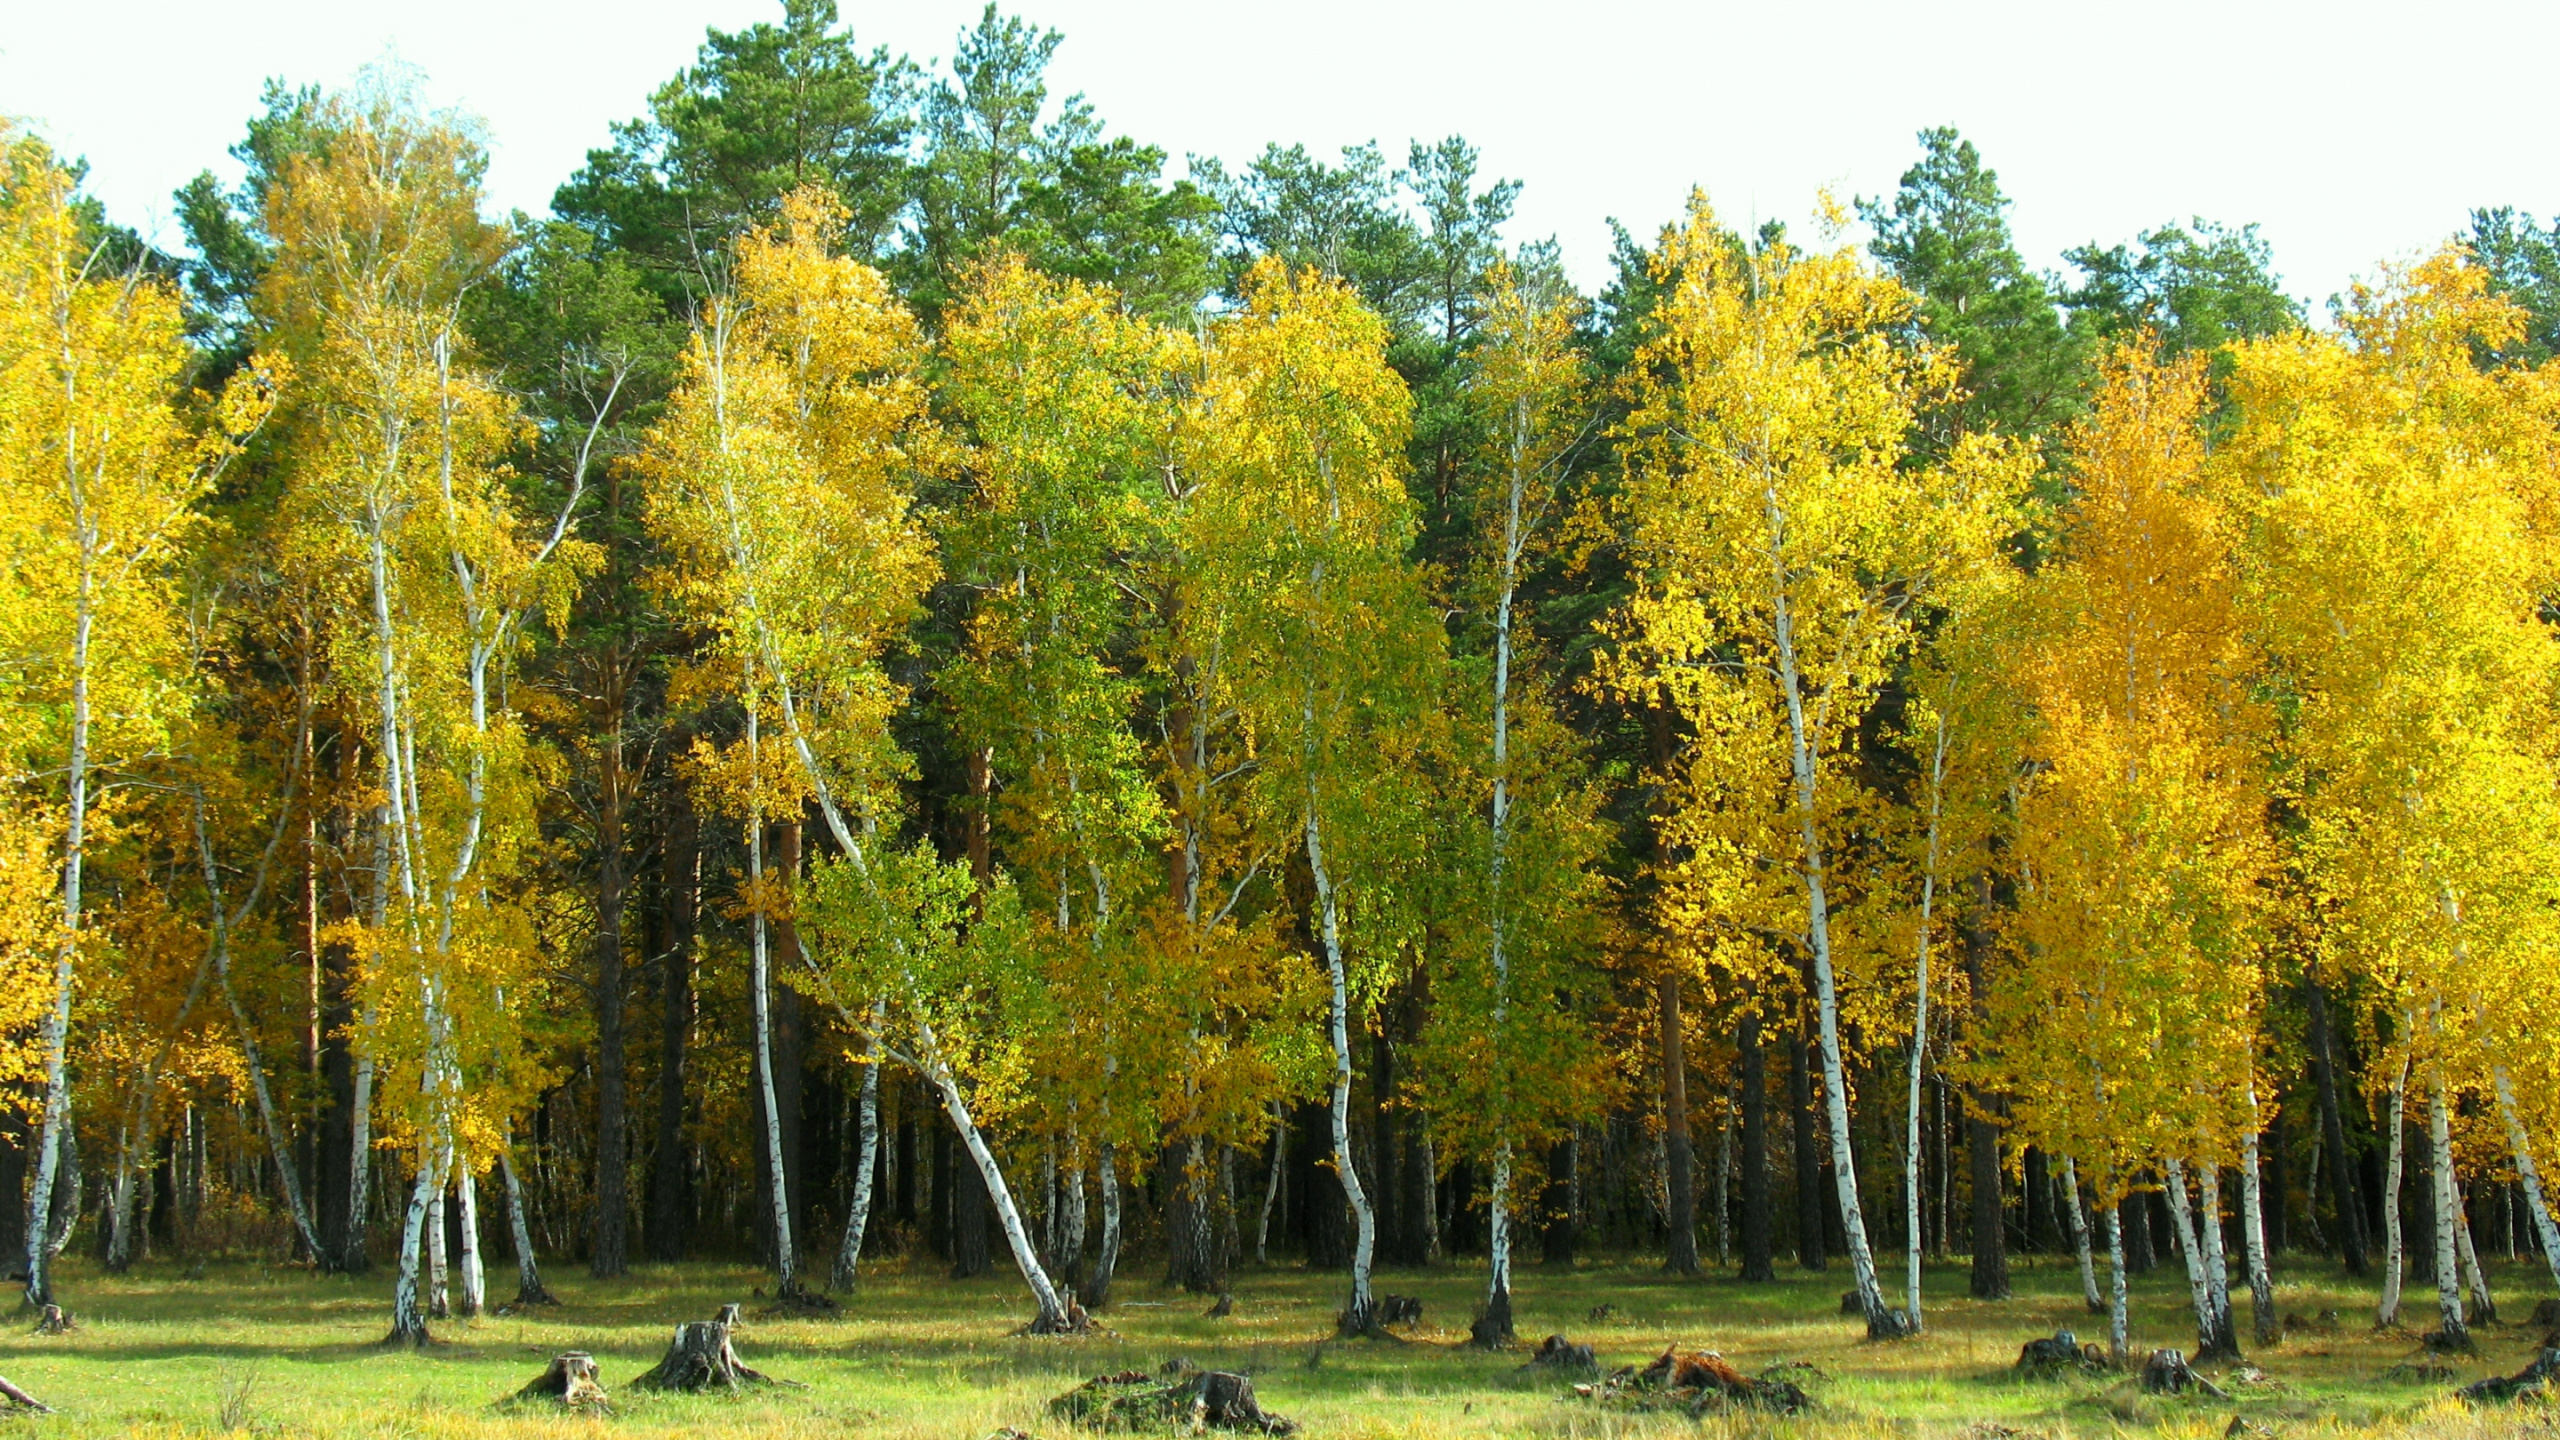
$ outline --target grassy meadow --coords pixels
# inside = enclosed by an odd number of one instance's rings
[[[1330,1341],[1342,1277],[1290,1268],[1240,1271],[1231,1318],[1207,1319],[1207,1302],[1128,1276],[1102,1336],[1043,1340],[1012,1335],[1030,1309],[1012,1277],[949,1282],[929,1262],[878,1267],[838,1319],[759,1318],[761,1272],[739,1266],[644,1267],[622,1281],[596,1282],[566,1268],[545,1277],[565,1303],[555,1309],[438,1324],[439,1344],[426,1352],[383,1350],[390,1276],[337,1279],[252,1263],[143,1262],[119,1278],[75,1264],[60,1282],[80,1328],[66,1337],[38,1337],[18,1323],[0,1341],[0,1372],[62,1412],[4,1422],[39,1435],[508,1436],[984,1437],[1008,1426],[1041,1438],[1065,1433],[1043,1410],[1047,1399],[1092,1373],[1158,1366],[1170,1357],[1253,1373],[1262,1403],[1317,1437],[1796,1435],[1816,1437],[2222,1436],[2236,1413],[2280,1435],[2554,1436],[2560,1429],[2539,1407],[2477,1412],[2450,1397],[2451,1385],[2392,1377],[2393,1367],[2419,1359],[2414,1334],[2372,1334],[2370,1294],[2336,1282],[2334,1267],[2302,1260],[2282,1274],[2280,1311],[2342,1311],[2337,1334],[2298,1333],[2250,1355],[2269,1377],[2223,1401],[2154,1401],[2115,1377],[2026,1382],[2008,1373],[2020,1341],[2064,1326],[2103,1340],[2103,1318],[2084,1314],[2071,1269],[2049,1262],[2017,1269],[2018,1298],[2000,1305],[1966,1300],[1960,1263],[1929,1277],[1930,1335],[1914,1342],[1869,1345],[1837,1307],[1846,1268],[1751,1288],[1723,1279],[1675,1283],[1642,1262],[1597,1261],[1565,1273],[1524,1266],[1517,1295],[1524,1340],[1555,1331],[1595,1345],[1605,1366],[1643,1360],[1673,1341],[1717,1349],[1749,1373],[1786,1360],[1810,1364],[1820,1411],[1810,1418],[1685,1418],[1600,1412],[1553,1377],[1520,1371],[1525,1354],[1489,1355],[1463,1348],[1481,1277],[1471,1266],[1385,1273],[1380,1288],[1423,1298],[1426,1321],[1401,1341]],[[628,1385],[656,1361],[676,1320],[706,1318],[731,1299],[749,1307],[738,1347],[747,1363],[806,1387],[709,1396],[656,1396]],[[595,1353],[615,1409],[603,1418],[497,1405],[564,1349]],[[2166,1266],[2139,1282],[2136,1345],[2193,1347],[2182,1278]],[[2519,1369],[2541,1333],[2515,1323],[2480,1330],[2481,1358],[2456,1364],[2460,1380]],[[2550,1287],[2537,1268],[2492,1265],[2506,1314],[2519,1320]],[[2409,1296],[2413,1322],[2432,1308],[2432,1288]]]

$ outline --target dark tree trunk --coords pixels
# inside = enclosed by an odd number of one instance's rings
[[[1667,969],[1659,981],[1659,1025],[1664,1109],[1667,1230],[1665,1269],[1678,1276],[1696,1275],[1699,1269],[1693,1147],[1688,1110],[1681,984],[1677,971]]]
[[[2031,1253],[2051,1253],[2061,1248],[2053,1201],[2054,1191],[2047,1158],[2040,1147],[2029,1146],[2023,1152],[2025,1249]]]
[[[901,1100],[895,1131],[894,1152],[894,1215],[900,1223],[913,1227],[917,1222],[917,1128],[913,1104]]]
[[[693,950],[698,927],[700,872],[697,820],[688,800],[679,793],[671,798],[662,857],[663,927],[661,1056],[649,1234],[652,1256],[669,1264],[684,1259],[688,1167],[685,1136],[688,1048],[694,1012]]]
[[[2271,1109],[2268,1142],[2262,1155],[2261,1216],[2264,1242],[2271,1267],[2275,1258],[2286,1251],[2289,1238],[2287,1224],[2290,1138],[2286,1106],[2281,1098]]]
[[[945,1125],[933,1124],[930,1131],[931,1165],[926,1221],[928,1246],[936,1254],[947,1260],[954,1257],[951,1225],[953,1176],[952,1153],[953,1135]]]
[[[806,1246],[810,1198],[803,1163],[803,1105],[807,1032],[806,1005],[801,993],[778,977],[800,974],[805,968],[796,921],[787,910],[772,924],[773,939],[772,1048],[774,1108],[779,1130],[785,1192],[795,1247]],[[768,831],[767,852],[773,872],[797,886],[803,855],[803,828],[797,821],[772,826]],[[774,1261],[771,1219],[759,1220],[768,1259]],[[758,1210],[761,1217],[771,1215],[769,1187]],[[763,1123],[761,1092],[756,1090],[755,1119]],[[771,1168],[761,1144],[756,1147],[762,1169]]]
[[[1371,1091],[1372,1143],[1368,1191],[1374,1212],[1376,1263],[1406,1264],[1410,1257],[1405,1254],[1399,1158],[1397,1144],[1400,1127],[1394,1108],[1397,1057],[1395,1044],[1382,1013],[1372,1041]]]
[[[1579,1236],[1574,1201],[1579,1146],[1577,1136],[1570,1130],[1550,1151],[1549,1178],[1542,1207],[1545,1212],[1541,1238],[1543,1262],[1549,1265],[1568,1268],[1573,1265]]]
[[[2119,1229],[2125,1246],[2127,1271],[2137,1273],[2148,1272],[2155,1264],[2149,1218],[2149,1201],[2146,1194],[2138,1191],[2120,1201],[2117,1208]]]
[[[982,1171],[962,1154],[952,1156],[953,1203],[951,1245],[952,1277],[964,1279],[986,1273],[991,1265],[989,1232],[990,1200]]]
[[[1736,1024],[1737,1072],[1740,1106],[1741,1233],[1740,1237],[1741,1279],[1750,1282],[1775,1282],[1767,1113],[1767,1080],[1761,1016],[1750,1011]]]
[[[599,874],[594,1002],[597,1033],[595,1202],[589,1255],[591,1274],[601,1279],[623,1275],[628,1263],[629,1174],[626,1040],[624,1027],[625,971],[622,938],[626,885],[624,862],[624,804],[620,730],[621,693],[617,683],[608,687],[614,720],[600,744],[598,832]]]
[[[2361,1170],[2349,1156],[2341,1105],[2335,1044],[2326,989],[2315,979],[2306,981],[2312,1067],[2317,1087],[2323,1138],[2328,1159],[2345,1268],[2352,1274],[2364,1275],[2369,1267],[2365,1206],[2362,1202]]]
[[[1403,1250],[1407,1264],[1430,1264],[1437,1258],[1438,1222],[1435,1167],[1424,1123],[1418,1114],[1406,1114],[1399,1126],[1401,1169],[1396,1173],[1401,1191],[1398,1204],[1403,1233]],[[1401,1005],[1402,1038],[1408,1054],[1420,1054],[1430,1003],[1427,972],[1417,971],[1406,983]],[[1417,1094],[1427,1091],[1427,1078],[1416,1082]]]
[[[2003,1185],[1999,1154],[1999,1128],[1994,1118],[1998,1103],[1995,1097],[1973,1090],[1965,1107],[1972,1196],[1972,1248],[1969,1294],[1980,1300],[2006,1300],[2012,1294],[2003,1227]],[[1983,964],[1990,940],[1978,924],[1968,924],[1965,934],[1964,963],[1973,999],[1973,1021],[1979,1026],[1985,1017],[1988,993]],[[1991,898],[1988,876],[1977,882],[1978,899],[1986,908]]]
[[[1820,1272],[1826,1266],[1822,1155],[1823,1145],[1816,1113],[1809,1047],[1801,1023],[1790,1028],[1788,1081],[1794,1169],[1798,1260],[1803,1269]]]
[[[320,1130],[317,1222],[322,1250],[321,1269],[334,1273],[361,1273],[365,1267],[363,1216],[351,1214],[354,1162],[355,1061],[350,1036],[354,1014],[351,994],[353,957],[344,943],[326,943],[321,950],[324,1020],[319,1054],[326,1108]],[[330,905],[332,920],[348,919],[343,898],[332,898]]]

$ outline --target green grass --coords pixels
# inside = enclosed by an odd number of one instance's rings
[[[1673,1342],[1718,1349],[1748,1372],[1788,1359],[1818,1366],[1816,1418],[1691,1420],[1599,1412],[1554,1380],[1517,1373],[1521,1359],[1462,1348],[1481,1273],[1463,1265],[1382,1274],[1379,1288],[1422,1297],[1427,1321],[1404,1342],[1328,1341],[1343,1277],[1285,1267],[1239,1273],[1232,1319],[1207,1320],[1205,1299],[1159,1290],[1146,1273],[1125,1277],[1106,1335],[1068,1340],[1016,1337],[1028,1296],[1012,1278],[947,1282],[928,1264],[878,1267],[837,1320],[757,1319],[759,1271],[731,1266],[644,1267],[623,1281],[597,1282],[564,1270],[546,1277],[565,1304],[534,1314],[442,1323],[428,1352],[384,1350],[389,1275],[348,1280],[247,1263],[192,1268],[146,1261],[121,1278],[71,1266],[60,1286],[81,1327],[68,1337],[36,1337],[17,1325],[0,1341],[0,1371],[63,1413],[6,1422],[43,1435],[514,1436],[680,1435],[981,1437],[1005,1426],[1054,1437],[1045,1400],[1094,1372],[1155,1367],[1171,1356],[1254,1374],[1262,1402],[1319,1437],[1759,1435],[1954,1437],[1983,1422],[2051,1436],[2219,1436],[2236,1412],[2287,1436],[2416,1434],[2493,1437],[2555,1434],[2538,1407],[2478,1414],[2448,1397],[2450,1386],[2392,1382],[2385,1372],[2417,1354],[2413,1336],[2371,1334],[2372,1297],[2310,1261],[2281,1275],[2280,1312],[2342,1311],[2342,1329],[2250,1349],[2275,1386],[2228,1402],[2159,1402],[2114,1379],[2016,1381],[2007,1370],[2022,1340],[2065,1326],[2102,1341],[2104,1319],[2084,1313],[2068,1266],[2020,1267],[2015,1300],[1993,1305],[1966,1300],[1960,1263],[1929,1276],[1930,1335],[1913,1342],[1868,1345],[1837,1307],[1846,1269],[1759,1286],[1667,1279],[1643,1262],[1519,1272],[1519,1330],[1529,1340],[1554,1330],[1596,1345],[1605,1365],[1641,1361]],[[673,1324],[741,1300],[752,1318],[738,1345],[747,1362],[806,1388],[709,1397],[647,1395],[628,1384],[657,1360]],[[596,1353],[616,1410],[601,1419],[493,1407],[563,1350]],[[2138,1284],[2135,1345],[2193,1346],[2182,1281],[2166,1267]],[[2456,1366],[2462,1379],[2519,1368],[2541,1332],[2513,1325],[2481,1330],[2482,1358]],[[2496,1266],[2506,1311],[2519,1319],[2549,1287],[2538,1269]],[[2432,1290],[2410,1295],[2413,1322],[2432,1308]]]

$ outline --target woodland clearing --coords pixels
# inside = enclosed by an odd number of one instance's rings
[[[2475,1409],[2452,1395],[2459,1383],[2520,1368],[2543,1333],[2518,1323],[2478,1328],[2479,1357],[2453,1361],[2453,1381],[2394,1378],[2393,1367],[2424,1363],[2416,1334],[2371,1331],[2372,1296],[2315,1259],[2281,1268],[2276,1297],[2287,1313],[2341,1312],[2336,1333],[2292,1333],[2274,1347],[2248,1347],[2269,1380],[2221,1400],[2142,1397],[2128,1374],[2027,1380],[2011,1370],[2020,1343],[2063,1328],[2092,1332],[2068,1264],[2021,1265],[2010,1302],[1971,1302],[1955,1267],[1928,1276],[1929,1333],[1915,1341],[1869,1342],[1837,1304],[1844,1272],[1787,1271],[1776,1285],[1674,1280],[1639,1260],[1524,1271],[1517,1299],[1523,1336],[1558,1333],[1594,1346],[1604,1370],[1644,1362],[1672,1343],[1716,1349],[1747,1374],[1789,1362],[1819,1405],[1809,1417],[1629,1415],[1571,1397],[1569,1378],[1522,1369],[1528,1348],[1491,1355],[1464,1345],[1481,1277],[1458,1265],[1384,1273],[1381,1288],[1421,1298],[1425,1319],[1390,1340],[1329,1340],[1339,1276],[1294,1267],[1239,1271],[1230,1318],[1207,1319],[1208,1300],[1130,1276],[1098,1335],[1039,1339],[1015,1334],[1031,1306],[1019,1278],[946,1281],[930,1261],[879,1263],[837,1319],[762,1317],[754,1291],[770,1274],[744,1265],[644,1266],[617,1282],[558,1275],[558,1308],[436,1323],[437,1343],[420,1352],[380,1345],[382,1274],[347,1279],[252,1263],[144,1262],[116,1277],[79,1265],[62,1277],[86,1305],[72,1334],[0,1338],[0,1372],[61,1412],[22,1421],[47,1435],[476,1436],[597,1435],[983,1437],[1008,1428],[1041,1438],[1075,1433],[1048,1415],[1047,1400],[1093,1374],[1157,1368],[1172,1357],[1253,1375],[1263,1403],[1316,1437],[1745,1435],[1966,1437],[2225,1434],[2236,1415],[2281,1437],[2549,1434],[2544,1406]],[[737,1347],[752,1365],[795,1385],[727,1395],[660,1395],[634,1389],[679,1321],[706,1317],[734,1299],[746,1309]],[[613,1410],[595,1417],[502,1403],[559,1353],[594,1354]],[[2136,1280],[2133,1313],[2136,1350],[2194,1344],[2182,1280],[2166,1267]],[[2531,1314],[2540,1288],[2522,1268],[2490,1262],[2505,1314]]]

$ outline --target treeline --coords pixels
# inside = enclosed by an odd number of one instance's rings
[[[1196,1292],[1275,1258],[1348,1269],[1345,1328],[1374,1325],[1373,1266],[1481,1258],[1484,1342],[1509,1339],[1513,1256],[1656,1249],[1675,1273],[1847,1262],[1871,1335],[1917,1332],[1923,1263],[1966,1254],[1976,1296],[2004,1297],[2013,1249],[2069,1255],[2124,1350],[2126,1274],[2181,1260],[2206,1352],[2237,1353],[2233,1268],[2271,1335],[2273,1255],[2325,1250],[2356,1272],[2432,1280],[2448,1344],[2491,1303],[2480,1252],[2560,1254],[2533,1157],[2560,1126],[2560,1050],[2532,1012],[2555,939],[2554,527],[2560,520],[2560,247],[2511,210],[2306,322],[2252,228],[2174,223],[2039,276],[2015,253],[1995,176],[1953,131],[1930,131],[1894,195],[1856,205],[1872,243],[1731,228],[1701,198],[1650,238],[1619,230],[1612,284],[1579,296],[1549,246],[1503,244],[1515,193],[1462,140],[1188,169],[1046,93],[1056,35],[988,11],[940,78],[852,42],[823,0],[789,0],[783,22],[710,38],[535,219],[484,215],[475,130],[379,72],[343,94],[271,85],[232,190],[204,175],[177,197],[192,254],[158,253],[79,194],[79,172],[21,128],[0,136],[1,1034],[0,1201],[40,1303],[75,1238],[116,1270],[153,1251],[249,1245],[340,1272],[393,1268],[395,1338],[484,1305],[482,1233],[507,1233],[523,1304],[546,1299],[538,1257],[617,1276],[638,1259],[761,1256],[784,1302],[826,1308],[885,1250],[1021,1272],[1042,1332],[1078,1328],[1135,1255]]]

